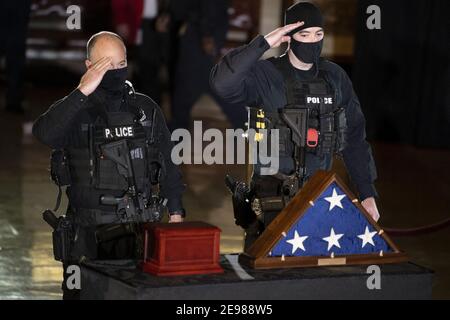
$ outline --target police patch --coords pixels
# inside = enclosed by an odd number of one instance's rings
[[[333,103],[333,96],[329,95],[307,95],[306,98],[306,104],[309,105],[318,105],[324,103],[322,104],[328,105],[332,105]]]
[[[104,131],[104,138],[108,139],[129,138],[134,137],[134,130],[133,126],[119,126],[121,127],[105,128]]]

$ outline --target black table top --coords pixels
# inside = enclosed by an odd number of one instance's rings
[[[237,255],[221,255],[221,265],[225,272],[221,274],[193,275],[181,276],[168,276],[160,277],[145,273],[140,270],[136,261],[127,260],[84,262],[83,267],[106,276],[125,283],[133,287],[141,287],[152,288],[185,286],[218,284],[233,283],[247,281],[271,281],[309,279],[353,277],[368,277],[367,270],[368,266],[338,266],[307,268],[277,269],[263,270],[255,270],[240,266],[246,272],[246,278],[241,278],[235,271],[232,264],[227,257],[234,261],[237,259]],[[388,275],[406,275],[433,274],[432,270],[426,268],[410,262],[409,263],[391,264],[380,265],[381,272],[384,276]]]

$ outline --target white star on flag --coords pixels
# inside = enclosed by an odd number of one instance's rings
[[[330,251],[330,249],[334,246],[341,248],[338,240],[342,238],[344,234],[335,234],[335,232],[333,228],[332,227],[329,237],[323,238],[324,241],[328,242],[328,249],[326,250]]]
[[[371,244],[372,246],[376,246],[375,245],[373,241],[373,237],[378,233],[376,231],[372,232],[369,232],[369,229],[366,225],[365,233],[361,235],[358,235],[358,238],[362,239],[363,243],[362,242],[362,247],[363,249],[366,245],[367,244]]]
[[[342,202],[341,204],[342,199],[346,197],[346,195],[338,195],[336,190],[334,187],[333,192],[333,193],[331,197],[325,197],[324,199],[330,203],[330,206],[329,211],[331,211],[336,206],[341,208],[342,209],[343,209]]]
[[[298,250],[296,249],[301,249],[302,251],[306,251],[304,247],[304,241],[309,237],[307,236],[300,237],[296,229],[295,233],[294,238],[290,240],[285,241],[293,246],[292,250],[292,254],[293,254]]]

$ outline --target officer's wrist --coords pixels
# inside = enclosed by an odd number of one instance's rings
[[[362,202],[363,201],[369,198],[378,198],[378,194],[374,185],[375,184],[368,183],[370,184],[361,184],[356,186],[356,187],[358,191],[359,198]]]
[[[263,49],[261,50],[267,51],[271,49],[271,46],[266,37],[267,36],[260,35],[256,38],[263,38],[260,40],[259,47]]]
[[[187,217],[186,216],[186,213],[184,209],[179,209],[181,210],[177,210],[170,212],[169,213],[169,217],[175,216],[178,215],[182,217],[183,218]]]
[[[81,85],[80,85],[75,89],[78,91],[85,97],[87,98],[89,96],[88,89]]]
[[[69,103],[77,106],[81,108],[82,107],[85,105],[88,100],[88,97],[83,94],[79,89],[76,89],[70,93],[65,99],[65,101],[69,102]]]

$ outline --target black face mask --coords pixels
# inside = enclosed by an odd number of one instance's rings
[[[129,68],[125,67],[120,69],[110,70],[106,72],[99,86],[99,88],[103,89],[108,95],[116,96],[121,95],[125,86],[125,82],[127,78],[128,70]]]
[[[311,43],[300,42],[292,39],[291,44],[291,48],[295,56],[303,62],[306,63],[317,63],[321,55],[323,44],[323,39],[317,42]]]

